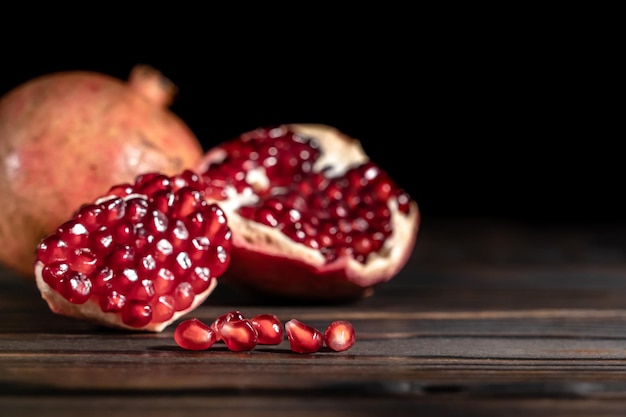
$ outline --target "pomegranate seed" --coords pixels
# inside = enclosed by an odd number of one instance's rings
[[[196,295],[192,287],[188,282],[184,281],[179,284],[174,290],[173,295],[174,299],[174,303],[176,311],[180,311],[185,310],[191,306]]]
[[[58,235],[49,235],[41,241],[38,247],[38,259],[42,261],[44,264],[66,260],[70,252],[67,243],[61,239]]]
[[[83,247],[87,244],[88,238],[88,230],[83,224],[76,220],[71,220],[58,227],[57,234],[61,240],[67,243],[70,247],[74,248],[78,248]]]
[[[283,327],[280,321],[276,315],[267,313],[254,316],[250,320],[250,321],[256,330],[258,335],[257,342],[258,344],[269,345],[275,345],[281,343],[284,337]]]
[[[59,282],[65,279],[65,277],[69,270],[69,265],[64,262],[54,262],[56,263],[51,263],[45,266],[42,271],[42,277],[45,282],[54,289],[57,290]]]
[[[332,350],[338,352],[347,350],[354,345],[356,338],[354,328],[350,322],[342,320],[338,320],[331,323],[324,332],[324,341],[327,347]]]
[[[122,294],[112,289],[108,294],[104,294],[100,296],[99,301],[100,308],[105,312],[117,312],[121,310],[124,305],[126,301],[126,297]]]
[[[221,315],[216,318],[211,325],[212,329],[216,332],[217,341],[222,340],[221,331],[224,323],[231,321],[244,320],[245,318],[243,314],[238,310],[234,310],[229,312],[228,312]]]
[[[295,319],[291,319],[285,323],[285,329],[291,350],[297,353],[313,353],[319,351],[323,345],[323,338],[321,332],[313,327],[306,324]]]
[[[84,204],[76,213],[75,217],[80,223],[84,225],[88,232],[92,232],[96,230],[101,224],[101,220],[103,209],[99,205],[93,204]]]
[[[174,332],[174,338],[176,343],[182,348],[186,350],[205,350],[211,347],[216,341],[216,336],[214,331],[207,325],[201,321],[195,318],[193,318],[180,322]]]
[[[83,304],[91,297],[91,292],[92,284],[88,277],[81,273],[74,271],[69,271],[59,283],[57,286],[57,291],[70,302],[76,304]]]
[[[122,309],[122,320],[126,325],[137,328],[147,325],[152,320],[152,307],[147,301],[137,300],[130,300],[125,303]]]
[[[152,308],[153,312],[152,317],[152,322],[159,323],[165,322],[171,319],[175,312],[175,303],[174,298],[170,295],[162,295],[152,302]]]
[[[223,341],[230,351],[245,351],[252,350],[257,344],[258,337],[257,332],[249,319],[243,319],[241,320],[236,320],[226,321],[221,325],[220,334]]]

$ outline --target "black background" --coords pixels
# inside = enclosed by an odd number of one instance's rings
[[[623,131],[618,103],[624,102],[614,78],[619,55],[610,46],[613,36],[611,25],[596,24],[582,9],[575,19],[565,11],[463,10],[424,11],[410,8],[308,9],[251,10],[249,6],[235,5],[234,10],[177,8],[171,5],[157,10],[135,10],[115,6],[73,11],[71,15],[55,9],[28,14],[5,15],[2,38],[6,40],[0,70],[0,94],[23,82],[49,72],[79,69],[98,71],[125,79],[133,65],[144,62],[158,68],[180,88],[171,109],[191,127],[206,148],[258,126],[290,122],[327,123],[362,141],[365,151],[419,202],[425,221],[430,217],[474,216],[551,222],[570,221],[584,222],[621,221],[623,214]]]

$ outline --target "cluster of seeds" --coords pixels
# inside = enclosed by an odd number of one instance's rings
[[[251,192],[258,195],[259,199],[255,204],[240,207],[238,213],[243,217],[279,230],[294,241],[320,251],[329,263],[346,254],[364,263],[370,253],[378,252],[392,231],[389,201],[394,200],[399,212],[407,214],[410,209],[411,198],[392,181],[390,177],[371,161],[350,169],[342,176],[333,178],[326,176],[324,172],[313,172],[313,165],[320,155],[320,149],[315,139],[306,137],[283,128],[266,128],[248,133],[245,137],[221,145],[228,155],[221,163],[211,165],[203,175],[211,182],[206,191],[208,196],[217,200],[223,200],[229,197],[228,188],[240,194]],[[258,176],[252,174],[261,170],[266,181],[259,185]]]
[[[204,184],[196,174],[186,171],[173,177],[152,173],[139,176],[133,184],[116,185],[103,197],[90,204],[83,205],[70,220],[58,227],[55,233],[44,238],[38,246],[37,259],[42,265],[41,275],[44,282],[71,303],[78,304],[93,302],[105,313],[121,314],[122,323],[138,329],[150,323],[162,323],[173,317],[175,313],[188,309],[193,303],[195,296],[209,289],[213,280],[223,274],[230,262],[231,234],[224,212],[216,205],[207,203],[203,195]]]
[[[223,342],[230,351],[250,351],[258,345],[278,345],[283,341],[285,333],[291,350],[298,353],[313,353],[319,351],[325,343],[330,350],[338,352],[347,350],[355,343],[356,337],[353,326],[347,321],[341,320],[332,322],[323,333],[315,328],[295,319],[291,319],[283,325],[276,315],[265,313],[257,315],[251,318],[247,318],[237,309],[218,316],[211,324],[207,324],[196,318],[187,319],[178,324],[174,332],[174,339],[178,346],[186,350],[206,350],[210,348],[217,342]]]

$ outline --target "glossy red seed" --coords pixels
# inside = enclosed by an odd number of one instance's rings
[[[46,265],[42,270],[42,277],[45,282],[54,289],[56,290],[60,281],[64,280],[69,270],[69,265],[64,262],[56,262]]]
[[[76,220],[70,220],[58,227],[57,232],[58,237],[65,242],[66,242],[69,247],[74,248],[80,248],[85,246],[88,242],[88,230],[83,224]]]
[[[275,345],[281,343],[284,338],[284,333],[282,324],[276,315],[267,313],[259,314],[251,318],[250,321],[256,330],[258,335],[257,342],[258,344],[269,345]]]
[[[190,272],[187,278],[193,289],[196,294],[199,294],[205,291],[210,287],[211,283],[214,278],[212,278],[210,268],[200,266],[196,266]]]
[[[159,295],[171,294],[177,284],[176,278],[172,271],[166,268],[159,268],[155,275],[152,275],[152,279],[156,296]]]
[[[171,319],[175,313],[174,298],[170,295],[161,295],[154,299],[151,304],[152,308],[152,322],[157,323],[162,323],[166,321]]]
[[[45,264],[52,262],[57,262],[66,260],[71,251],[68,247],[67,243],[61,239],[58,235],[54,234],[46,237],[39,244],[37,252],[37,259]]]
[[[103,312],[119,312],[124,305],[126,301],[126,297],[122,294],[114,290],[110,290],[109,293],[101,294],[99,298],[99,303],[100,307]]]
[[[209,349],[216,341],[215,332],[207,325],[201,321],[195,318],[191,318],[178,324],[174,332],[174,338],[177,345],[186,350],[192,350],[196,351]]]
[[[85,204],[78,210],[75,216],[78,221],[85,226],[85,227],[89,232],[93,232],[101,225],[102,219],[102,214],[103,210],[101,206],[94,204]]]
[[[233,320],[224,322],[221,327],[220,333],[222,340],[230,351],[248,351],[253,349],[257,344],[258,335],[250,320],[243,319],[241,320]]]
[[[76,304],[83,304],[90,298],[91,292],[92,284],[88,277],[81,273],[73,271],[69,271],[57,285],[57,291],[70,302]]]
[[[196,295],[191,285],[187,282],[180,282],[175,288],[173,293],[174,303],[176,311],[181,311],[186,309],[191,306]]]
[[[324,341],[327,347],[332,350],[338,352],[348,350],[354,345],[356,338],[355,330],[350,322],[343,320],[339,320],[331,323],[324,332]]]
[[[245,319],[244,315],[238,310],[234,310],[223,314],[219,316],[212,322],[211,327],[216,333],[217,341],[222,340],[221,331],[222,327],[226,322],[233,321],[241,320]]]
[[[72,270],[83,274],[88,275],[95,271],[97,264],[97,255],[88,248],[82,248],[73,250],[68,257],[68,262]]]
[[[288,321],[284,325],[291,350],[297,353],[313,353],[319,351],[323,345],[323,336],[319,330],[296,319],[292,319]]]
[[[132,327],[139,328],[149,324],[152,319],[152,308],[149,302],[141,300],[131,300],[126,302],[122,309],[122,321],[127,325]]]

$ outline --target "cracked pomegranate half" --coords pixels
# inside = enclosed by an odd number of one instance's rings
[[[133,184],[126,183],[114,186],[103,196],[91,203],[82,205],[74,215],[41,241],[37,248],[35,271],[37,286],[52,311],[58,314],[90,320],[110,327],[158,332],[183,315],[193,310],[207,298],[216,285],[216,280],[226,269],[230,261],[231,233],[224,213],[217,205],[208,203],[203,194],[204,186],[200,177],[189,170],[171,177],[156,173],[139,175]]]
[[[372,293],[374,287],[393,278],[406,264],[415,244],[420,218],[417,203],[366,155],[359,141],[327,125],[290,124],[247,132],[208,151],[197,171],[205,179],[207,200],[218,203],[226,211],[233,236],[232,263],[220,281],[254,292],[282,298],[301,298],[315,300],[355,299]]]

